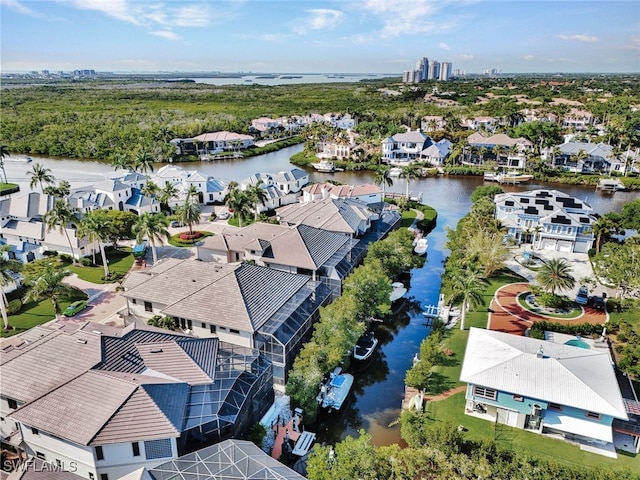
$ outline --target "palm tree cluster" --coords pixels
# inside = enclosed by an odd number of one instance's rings
[[[258,206],[265,205],[268,198],[267,192],[264,188],[264,182],[260,179],[256,184],[247,186],[243,191],[236,182],[231,182],[229,186],[229,192],[225,200],[233,212],[234,217],[238,219],[239,227],[242,227],[253,212],[253,221],[257,220],[260,211]]]
[[[536,280],[542,288],[548,291],[553,295],[555,295],[557,291],[570,289],[574,287],[576,282],[575,278],[571,275],[572,269],[568,261],[564,259],[561,258],[557,259],[550,259],[543,264],[536,276]]]

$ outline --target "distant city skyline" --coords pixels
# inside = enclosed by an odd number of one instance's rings
[[[470,74],[494,69],[506,73],[551,72],[640,73],[640,3],[633,1],[601,1],[568,0],[562,1],[402,0],[295,0],[215,0],[0,0],[0,67],[3,72],[49,71],[88,69],[114,72],[201,71],[244,72],[388,73],[400,75],[426,54]]]

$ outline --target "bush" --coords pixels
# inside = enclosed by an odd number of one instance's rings
[[[6,311],[7,315],[14,315],[20,312],[20,311],[22,307],[22,301],[19,299],[13,299],[7,304]]]
[[[536,296],[537,302],[544,307],[551,308],[563,308],[571,306],[571,301],[566,297],[548,293],[545,292]]]
[[[46,250],[43,252],[43,256],[46,257],[53,257],[58,256],[58,252],[54,250]]]
[[[61,253],[60,258],[64,263],[73,263],[74,259],[71,255],[67,254],[62,254]]]
[[[197,231],[196,232],[190,233],[187,232],[179,234],[179,239],[187,241],[191,240],[195,240],[202,237],[203,236],[201,232]]]
[[[124,277],[124,272],[112,272],[107,276],[102,276],[101,278],[103,281],[113,283],[121,281]]]
[[[93,263],[90,258],[86,257],[84,257],[80,259],[80,264],[83,266],[88,267],[93,266]]]

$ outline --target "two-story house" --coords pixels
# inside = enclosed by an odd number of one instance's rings
[[[405,166],[410,164],[417,160],[421,152],[433,143],[431,138],[427,135],[419,130],[410,130],[404,133],[399,133],[386,138],[382,142],[382,161],[389,164],[400,166]]]

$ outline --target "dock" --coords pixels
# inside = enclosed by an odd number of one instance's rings
[[[424,406],[424,396],[422,392],[415,388],[405,385],[405,389],[402,404],[402,410],[408,410],[412,409],[422,411]]]

